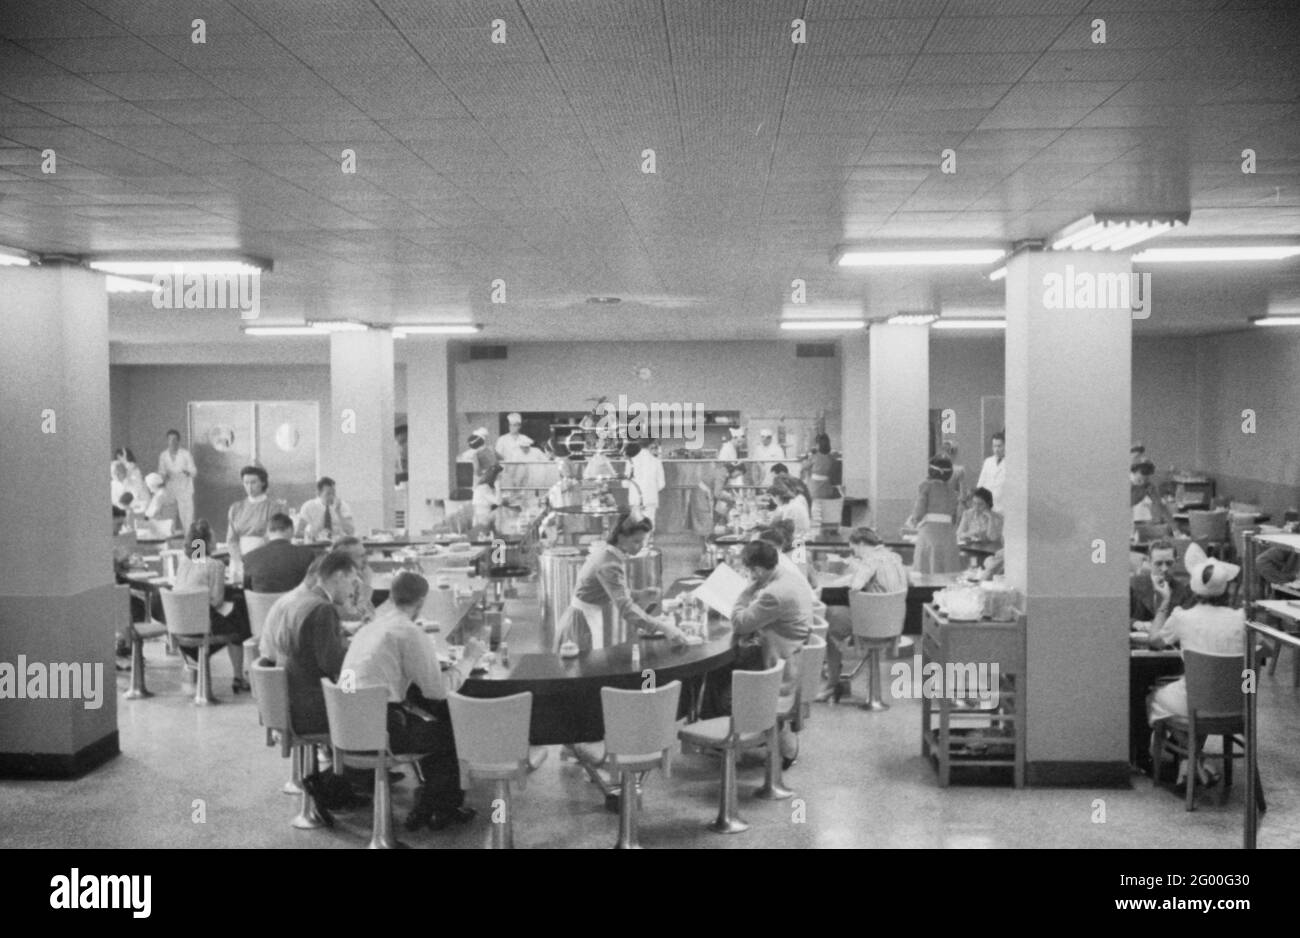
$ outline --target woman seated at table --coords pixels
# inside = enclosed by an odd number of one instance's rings
[[[252,636],[251,630],[244,607],[226,599],[226,567],[222,562],[211,557],[215,544],[210,523],[203,519],[198,519],[191,524],[186,535],[185,551],[179,560],[174,587],[175,590],[202,590],[208,593],[211,630],[213,635],[228,636],[227,650],[235,677],[232,683],[232,691],[237,694],[251,688],[243,676],[244,642]],[[197,668],[197,649],[181,648],[190,668]]]
[[[828,639],[826,660],[827,682],[815,700],[823,701],[833,698],[838,702],[844,691],[840,684],[843,655],[841,643],[852,634],[852,622],[849,607],[849,591],[884,593],[906,591],[909,585],[908,572],[901,556],[884,545],[873,529],[859,526],[849,535],[853,556],[849,562],[850,570],[840,577],[826,581],[820,593],[821,600],[827,607]]]
[[[1002,520],[993,510],[993,496],[987,488],[977,487],[971,495],[971,505],[962,515],[957,532],[958,542],[1000,542],[1002,538]]]
[[[917,501],[905,526],[919,529],[914,553],[913,568],[916,572],[925,574],[959,572],[962,568],[954,519],[958,506],[958,497],[948,484],[952,471],[952,463],[944,457],[934,457],[929,464],[928,477],[919,487]]]
[[[578,574],[570,607],[561,618],[556,631],[556,650],[567,641],[573,641],[582,652],[604,645],[606,610],[616,608],[628,627],[629,635],[641,632],[662,632],[671,642],[680,643],[686,638],[670,619],[655,617],[636,601],[627,585],[626,560],[640,552],[653,525],[649,520],[629,512],[620,514],[605,543],[594,545]]]
[[[1151,644],[1153,648],[1178,643],[1182,649],[1217,656],[1242,656],[1246,630],[1244,609],[1231,607],[1229,585],[1239,576],[1241,568],[1234,564],[1208,558],[1199,545],[1193,544],[1188,548],[1184,561],[1190,575],[1189,585],[1198,602],[1189,609],[1173,609],[1158,632],[1153,629]],[[1161,720],[1189,715],[1185,677],[1155,689],[1148,699],[1148,721],[1151,726]],[[1179,781],[1185,776],[1185,766],[1180,766]],[[1204,781],[1205,769],[1198,767]]]
[[[789,521],[793,524],[794,539],[807,538],[812,528],[811,516],[808,502],[788,478],[778,476],[778,480],[769,488],[768,493],[774,497],[778,504],[772,516],[772,522]]]
[[[231,566],[238,567],[242,565],[242,556],[266,543],[270,517],[277,513],[289,513],[287,504],[281,499],[272,500],[267,493],[269,477],[265,469],[259,466],[248,465],[242,468],[240,474],[241,482],[246,493],[246,498],[231,505],[228,512],[228,526],[227,545],[230,552]]]

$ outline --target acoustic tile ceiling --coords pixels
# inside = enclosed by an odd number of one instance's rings
[[[772,337],[795,278],[806,281],[808,305],[885,315],[901,309],[998,305],[1002,288],[977,269],[853,272],[831,266],[834,246],[851,241],[891,244],[1039,239],[1093,210],[1191,211],[1191,224],[1174,239],[1300,236],[1300,5],[1290,0],[896,0],[3,0],[0,4],[0,244],[44,253],[77,254],[235,251],[274,259],[262,286],[264,320],[347,317],[376,321],[477,320],[491,339]],[[1163,268],[1156,275],[1158,311],[1141,329],[1213,331],[1300,289],[1297,264],[1242,270]],[[236,312],[156,312],[141,295],[113,295],[111,333],[118,343],[243,342]],[[592,307],[586,296],[620,296],[620,305]],[[1256,172],[1242,173],[1244,149],[1256,152]],[[955,152],[956,172],[941,171],[944,150]],[[56,152],[56,172],[42,172],[45,150]],[[343,150],[355,151],[355,173],[343,172]],[[506,303],[491,302],[496,280],[504,281]]]

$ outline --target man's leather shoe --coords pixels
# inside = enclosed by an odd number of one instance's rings
[[[468,823],[478,814],[473,808],[459,807],[451,811],[433,813],[426,822],[430,830],[441,831],[454,824],[461,825]]]

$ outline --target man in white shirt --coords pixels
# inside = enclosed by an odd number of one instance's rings
[[[993,496],[992,510],[1000,514],[1003,513],[1002,499],[1005,476],[1005,433],[999,430],[991,438],[992,455],[985,459],[976,487],[986,488]]]
[[[475,816],[474,810],[464,808],[455,743],[446,699],[449,692],[458,689],[488,649],[479,639],[468,640],[463,657],[443,675],[432,641],[415,622],[429,592],[429,582],[421,575],[404,571],[393,578],[389,601],[383,605],[375,619],[354,636],[340,670],[340,681],[350,681],[353,687],[383,686],[387,689],[389,746],[393,751],[428,753],[419,760],[424,779],[415,806],[405,823],[409,831],[425,826],[439,831],[454,823],[463,825]]]
[[[760,432],[760,440],[751,453],[751,459],[762,462],[763,475],[763,485],[771,485],[774,476],[773,467],[787,458],[783,447],[774,441],[773,432],[769,429],[765,429]]]
[[[718,452],[717,461],[724,463],[736,462],[739,458],[738,447],[744,436],[744,430],[739,427],[731,427],[730,436],[722,443]]]
[[[176,498],[181,529],[186,531],[194,519],[194,482],[197,471],[191,452],[180,446],[181,437],[179,431],[170,428],[166,433],[167,447],[160,455],[158,465],[158,474],[161,475],[167,488]]]
[[[318,496],[304,503],[300,509],[295,528],[295,536],[305,536],[310,539],[331,539],[356,533],[351,510],[348,505],[336,496],[336,483],[331,477],[322,477],[317,483]]]
[[[654,524],[660,499],[660,494],[667,484],[662,463],[651,449],[653,441],[647,441],[644,446],[636,443],[629,444],[627,451],[630,458],[631,476],[639,491],[642,514]]]
[[[507,416],[508,432],[498,438],[495,444],[495,452],[502,463],[518,463],[532,461],[531,451],[533,440],[521,432],[522,416],[518,413],[512,413]],[[523,466],[507,466],[503,483],[509,486],[522,485],[528,469]]]

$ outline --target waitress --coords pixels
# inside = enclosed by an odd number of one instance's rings
[[[288,513],[287,505],[282,499],[272,500],[267,493],[269,478],[265,468],[250,465],[242,468],[240,474],[242,484],[246,493],[246,498],[231,505],[228,512],[228,529],[227,542],[232,566],[242,566],[242,556],[266,543],[269,520],[274,513]]]
[[[632,630],[648,632],[662,632],[674,645],[685,641],[684,633],[670,620],[654,617],[635,601],[627,585],[627,560],[642,551],[653,524],[649,520],[629,512],[620,514],[605,543],[594,545],[578,575],[570,607],[562,617],[557,630],[557,647],[567,641],[574,641],[582,651],[604,646],[606,610],[617,609]]]
[[[957,572],[962,569],[954,522],[958,507],[958,497],[949,484],[952,472],[952,463],[941,455],[930,460],[927,480],[920,484],[917,501],[906,526],[917,526],[918,532],[914,553],[913,570],[919,573],[942,573]]]

